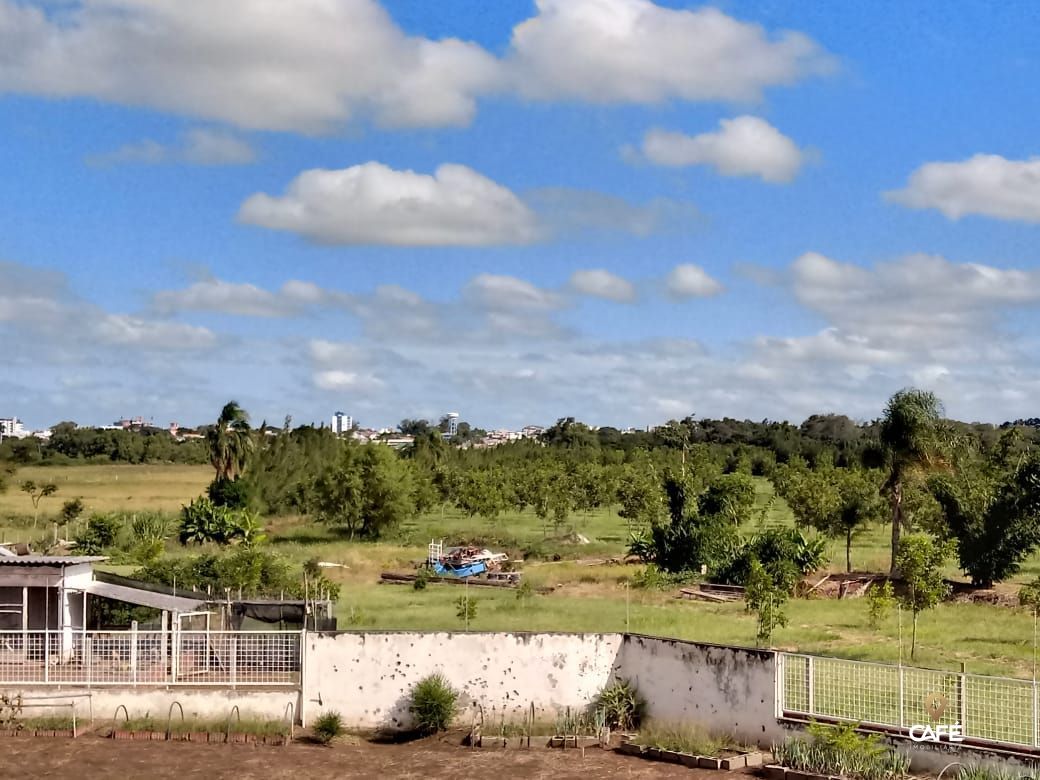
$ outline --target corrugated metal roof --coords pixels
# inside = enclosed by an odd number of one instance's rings
[[[108,560],[107,556],[57,556],[35,555],[24,555],[26,556],[0,557],[0,566],[65,566],[88,563],[96,563]]]
[[[92,581],[84,586],[82,590],[93,595],[162,610],[174,612],[193,612],[206,603],[200,600],[165,594],[97,581]]]

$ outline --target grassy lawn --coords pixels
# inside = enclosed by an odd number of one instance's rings
[[[404,585],[377,585],[382,570],[409,570],[414,562],[424,558],[429,540],[443,538],[449,543],[468,540],[513,553],[538,552],[543,560],[529,560],[524,566],[525,576],[535,588],[554,588],[521,603],[514,591],[470,587],[468,595],[479,603],[470,630],[549,631],[631,631],[727,644],[754,645],[755,621],[739,604],[710,604],[676,599],[674,593],[627,588],[626,582],[641,570],[639,566],[589,563],[583,560],[621,556],[630,530],[611,508],[573,517],[564,529],[545,528],[533,513],[505,513],[491,522],[447,509],[405,522],[390,538],[377,544],[352,542],[296,516],[272,519],[267,528],[273,548],[296,562],[315,557],[345,566],[326,571],[343,585],[338,610],[341,628],[462,630],[463,624],[456,616],[456,601],[467,589],[452,585],[430,585],[423,592]],[[89,510],[175,510],[205,489],[212,472],[207,466],[86,466],[21,469],[6,495],[0,495],[0,535],[9,541],[50,535],[45,519],[67,499],[81,496]],[[985,605],[950,603],[921,616],[915,664],[958,671],[963,661],[973,673],[1031,676],[1033,620],[1021,611]],[[899,626],[895,616],[878,632],[868,626],[866,601],[836,599],[791,600],[787,609],[789,624],[774,635],[778,648],[856,659],[895,662],[899,659]],[[888,562],[888,528],[879,525],[855,541],[852,560],[857,570],[884,571]],[[757,480],[758,512],[751,525],[766,522],[794,523],[791,512],[765,479]],[[39,530],[25,527],[33,511],[28,497],[16,488],[24,479],[56,482],[60,491],[42,504]],[[829,545],[833,569],[842,569],[844,548],[837,540]],[[1040,573],[1040,558],[1034,557],[1016,579],[1021,581]],[[904,662],[909,662],[909,617],[903,616]],[[171,541],[169,551],[184,555],[186,551]],[[554,552],[564,560],[550,561]]]

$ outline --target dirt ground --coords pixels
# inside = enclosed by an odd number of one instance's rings
[[[0,778],[59,778],[63,780],[91,780],[95,778],[125,778],[129,780],[220,780],[226,778],[234,780],[336,778],[385,778],[389,780],[457,780],[461,777],[572,780],[684,778],[691,780],[736,780],[736,774],[702,771],[625,756],[593,748],[584,752],[533,747],[529,750],[470,749],[436,739],[400,744],[373,744],[351,737],[329,748],[301,743],[283,747],[193,744],[184,742],[116,741],[89,735],[75,739],[14,737],[0,739]]]

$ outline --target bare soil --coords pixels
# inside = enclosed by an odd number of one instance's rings
[[[385,778],[389,780],[458,780],[464,778],[580,780],[682,778],[693,780],[735,780],[736,776],[751,778],[746,774],[693,769],[621,755],[596,748],[560,750],[534,746],[530,749],[469,749],[443,739],[430,739],[402,744],[376,744],[347,736],[331,747],[296,743],[285,747],[195,744],[180,742],[115,741],[88,734],[77,739],[17,737],[0,739],[0,778],[82,780],[117,778],[156,780],[280,780],[306,780],[312,778]]]

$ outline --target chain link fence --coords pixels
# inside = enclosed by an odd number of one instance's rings
[[[786,653],[778,655],[778,693],[780,715],[810,717],[863,723],[906,732],[913,725],[960,726],[965,739],[1017,746],[1040,747],[1038,736],[1037,684],[1033,681]]]
[[[0,631],[0,684],[56,684],[145,686],[149,685],[226,686],[299,686],[301,670],[301,632],[135,631],[92,632],[51,630],[47,631]]]

